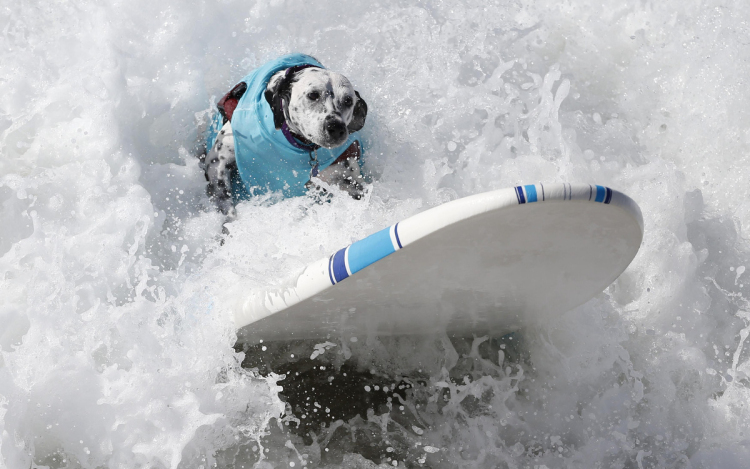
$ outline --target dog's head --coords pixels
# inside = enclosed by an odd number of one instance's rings
[[[367,105],[344,75],[314,66],[302,69],[277,72],[270,80],[266,90],[265,96],[273,111],[275,128],[280,129],[285,121],[291,132],[314,144],[327,148],[334,148],[346,142],[350,133],[361,129],[366,121]]]

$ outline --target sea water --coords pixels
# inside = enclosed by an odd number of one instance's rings
[[[750,465],[750,254],[750,158],[750,5],[741,1],[374,1],[58,1],[5,1],[0,4],[0,468],[406,467],[455,468],[741,468]],[[628,193],[642,208],[646,235],[636,260],[607,291],[575,310],[504,337],[367,339],[236,350],[228,289],[268,285],[382,227],[441,203],[479,192],[539,181],[599,183]],[[292,50],[312,54],[328,67],[345,74],[369,104],[365,138],[368,194],[359,202],[337,193],[328,204],[305,197],[279,201],[267,197],[242,203],[222,245],[222,219],[205,196],[205,182],[198,160],[202,131],[216,101],[252,68]],[[323,419],[325,392],[309,383],[342,383],[349,369],[347,406],[363,408],[357,417]],[[289,405],[282,389],[294,374],[310,399]],[[264,370],[248,365],[261,354],[275,365]],[[307,433],[298,432],[303,418],[318,421]],[[293,371],[304,360],[306,372]]]

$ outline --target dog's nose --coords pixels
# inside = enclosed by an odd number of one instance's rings
[[[342,121],[335,120],[331,120],[325,123],[325,129],[329,136],[335,139],[340,139],[345,135],[346,131],[346,127]]]

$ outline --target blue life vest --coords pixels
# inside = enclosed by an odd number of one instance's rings
[[[309,64],[325,68],[311,56],[296,53],[279,57],[254,70],[241,80],[247,84],[247,89],[239,101],[231,118],[231,122],[235,146],[235,155],[239,177],[233,179],[232,191],[235,201],[268,192],[279,191],[286,197],[300,196],[307,193],[305,185],[310,179],[312,169],[314,165],[310,152],[293,146],[286,138],[281,130],[275,128],[272,110],[264,95],[268,82],[274,73],[294,66]],[[359,140],[358,133],[354,131],[343,145],[332,149],[320,148],[316,150],[318,170],[323,170],[336,160],[353,142]],[[211,150],[222,124],[222,116],[217,112],[207,134],[207,148]]]

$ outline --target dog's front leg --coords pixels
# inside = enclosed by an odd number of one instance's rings
[[[318,175],[319,178],[330,185],[335,186],[349,193],[350,196],[357,200],[361,199],[364,194],[363,179],[360,164],[360,147],[358,141],[354,141],[345,152],[340,155],[332,164]]]
[[[207,189],[207,195],[217,206],[221,212],[227,216],[227,222],[236,219],[236,210],[232,199],[231,186],[232,171],[236,167],[234,141],[231,124],[227,121],[218,134],[214,145],[207,155],[205,161],[205,177],[208,182]]]

